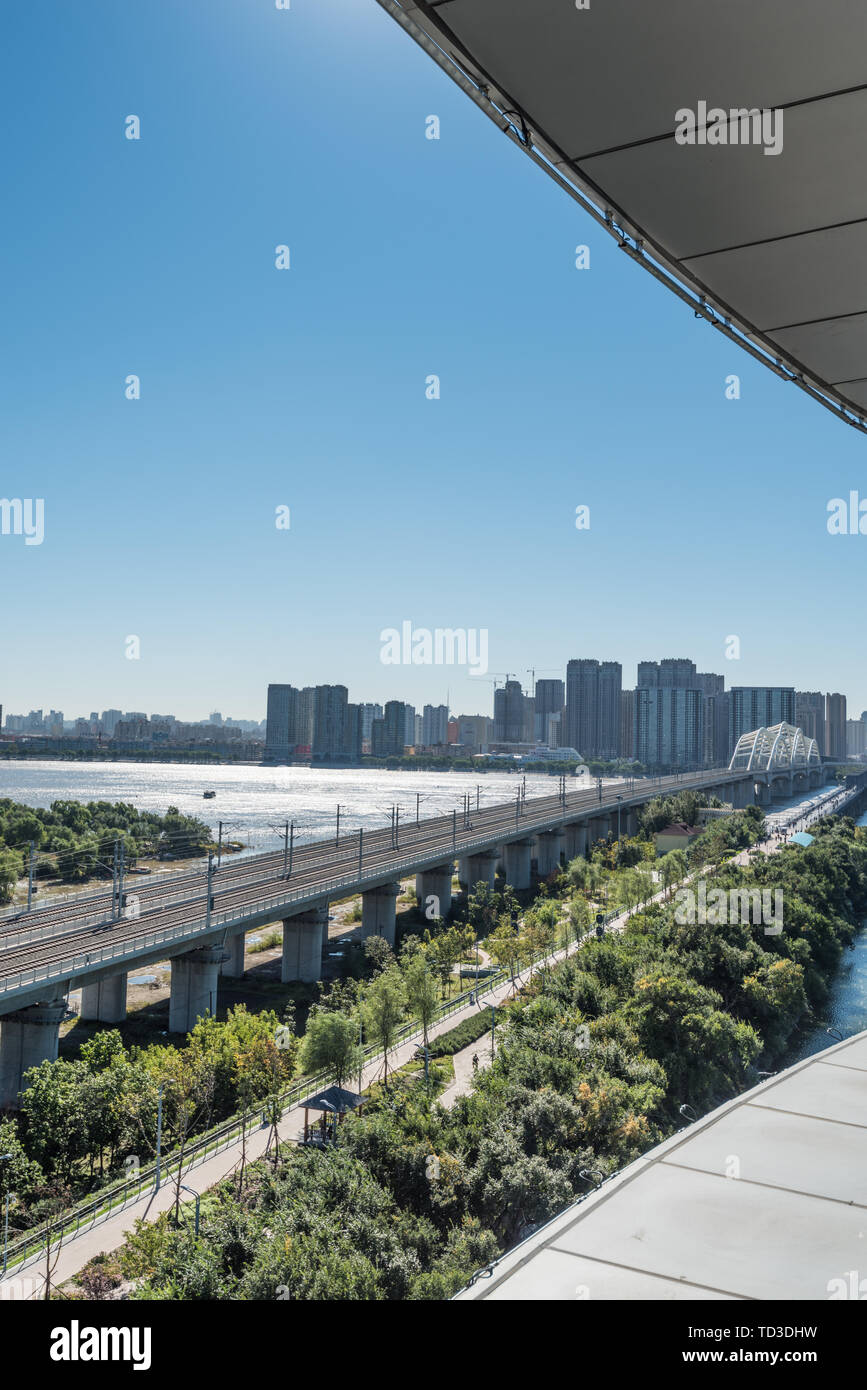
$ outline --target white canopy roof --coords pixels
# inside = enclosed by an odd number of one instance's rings
[[[591,0],[583,10],[568,0],[378,0],[503,130],[605,226],[628,252],[718,328],[785,378],[790,379],[860,429],[867,423],[867,5],[864,0],[664,0]],[[733,119],[721,124],[712,111],[767,111],[766,125]],[[696,141],[690,144],[674,138],[686,110],[696,113]],[[781,148],[770,153],[772,121]]]

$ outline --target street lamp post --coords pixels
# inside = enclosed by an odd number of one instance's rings
[[[186,1184],[179,1184],[182,1189],[194,1196],[195,1202],[195,1225],[194,1232],[197,1237],[199,1235],[200,1221],[200,1194]]]
[[[156,1152],[155,1187],[155,1191],[159,1191],[161,1179],[161,1150],[162,1128],[163,1098],[164,1085],[160,1084],[158,1091],[157,1139]]]

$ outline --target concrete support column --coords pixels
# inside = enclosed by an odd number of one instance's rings
[[[771,803],[772,797],[770,785],[766,783],[758,783],[756,786],[756,803],[762,807],[768,807]]]
[[[245,964],[245,951],[246,933],[242,931],[227,939],[226,946],[227,957],[220,969],[220,974],[225,977],[239,979],[243,977]]]
[[[368,890],[362,894],[362,934],[364,938],[374,935],[383,936],[392,948],[395,943],[396,921],[396,900],[400,892],[400,883],[393,882]]]
[[[283,934],[281,976],[281,982],[299,981],[310,983],[318,981],[321,977],[322,952],[324,943],[327,939],[328,903],[307,908],[283,921]]]
[[[638,812],[636,808],[631,807],[622,812],[622,823],[623,833],[625,836],[632,837],[638,833],[639,824],[638,817]]]
[[[495,850],[491,850],[471,855],[465,861],[467,868],[466,887],[468,892],[472,892],[478,883],[483,882],[493,889],[495,883],[496,867],[499,853]]]
[[[118,1023],[126,1020],[127,1008],[127,972],[82,987],[80,1016],[82,1020],[97,1020],[103,1023]]]
[[[59,1025],[66,1011],[65,1000],[53,1000],[23,1008],[0,1018],[0,1108],[18,1109],[20,1092],[24,1073],[44,1061],[55,1061],[58,1053]]]
[[[223,947],[197,949],[171,958],[171,986],[169,1020],[169,1031],[173,1033],[189,1033],[200,1018],[206,1015],[216,1016],[219,967],[227,957]]]
[[[598,840],[607,840],[610,830],[610,819],[608,815],[593,817],[589,823],[589,841],[591,849]]]
[[[588,823],[579,823],[565,826],[565,850],[567,862],[577,857],[585,857],[588,843]]]
[[[531,841],[527,839],[510,842],[505,845],[506,857],[506,881],[518,891],[530,888],[531,878]]]
[[[420,907],[425,914],[429,906],[433,911],[433,917],[447,918],[451,909],[452,895],[453,861],[424,870],[416,874],[416,893]],[[431,898],[436,899],[434,903],[428,903]]]
[[[538,838],[537,864],[539,876],[546,877],[560,869],[560,859],[563,842],[563,833],[560,829],[540,834]]]

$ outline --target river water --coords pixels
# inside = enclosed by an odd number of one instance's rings
[[[169,806],[201,819],[216,832],[222,819],[224,838],[241,840],[253,850],[275,848],[282,843],[284,822],[295,821],[296,842],[335,833],[338,803],[341,808],[341,833],[390,825],[392,804],[400,807],[400,823],[415,819],[417,806],[421,817],[460,811],[467,791],[474,807],[478,796],[482,807],[515,798],[523,773],[428,772],[221,765],[41,762],[0,762],[0,796],[35,807],[47,808],[56,800],[128,802],[140,810],[164,814]],[[557,776],[526,774],[526,796],[557,794]],[[572,777],[569,789],[588,784]],[[217,792],[214,799],[203,799],[205,789]]]

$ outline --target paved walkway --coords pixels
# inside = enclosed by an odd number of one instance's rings
[[[151,1220],[174,1205],[174,1184],[170,1178],[157,1194],[150,1193],[67,1243],[62,1249],[52,1276],[52,1284],[56,1286],[69,1280],[100,1253],[113,1251],[122,1245],[138,1218]],[[235,1173],[241,1161],[242,1147],[240,1140],[188,1171],[183,1175],[188,1186],[201,1193]],[[44,1256],[23,1267],[19,1267],[0,1282],[0,1301],[18,1298],[39,1298],[44,1285]],[[507,981],[492,989],[479,988],[480,1004],[468,1005],[431,1027],[429,1037],[435,1038],[485,1007],[505,1001],[512,993],[511,981]],[[278,1130],[281,1143],[298,1143],[303,1135],[304,1118],[303,1106],[295,1105],[285,1113]],[[265,1155],[270,1126],[247,1132],[246,1161],[251,1163]],[[420,1037],[419,1032],[389,1055],[389,1069],[396,1069],[411,1060],[419,1045]],[[563,959],[577,949],[577,942],[571,944],[516,976],[517,985],[525,984],[542,964]],[[363,1084],[365,1088],[382,1076],[382,1061],[381,1057],[371,1061],[364,1069]],[[189,1193],[184,1193],[184,1203],[192,1202]]]
[[[447,1109],[451,1109],[460,1096],[472,1090],[475,1073],[472,1063],[473,1055],[478,1057],[478,1070],[482,1071],[491,1066],[492,1058],[490,1031],[465,1048],[453,1055],[454,1079],[438,1098],[440,1103]]]

